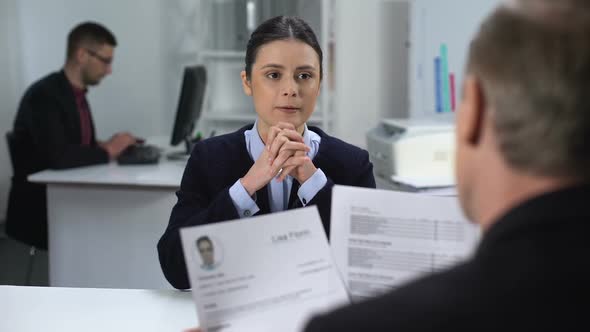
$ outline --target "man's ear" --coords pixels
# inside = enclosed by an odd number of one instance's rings
[[[79,47],[75,50],[74,57],[77,63],[84,63],[89,55],[88,56],[88,52],[82,47]]]
[[[458,112],[457,131],[458,139],[469,145],[477,145],[481,140],[483,133],[483,122],[485,117],[486,107],[486,103],[481,82],[478,78],[472,75],[465,77],[461,110]]]
[[[252,92],[251,83],[248,79],[245,71],[243,70],[240,75],[241,75],[242,84],[244,93],[249,96],[252,96]]]

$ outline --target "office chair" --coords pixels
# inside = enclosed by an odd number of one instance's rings
[[[16,148],[15,139],[13,133],[9,131],[6,134],[6,140],[8,148],[11,165],[13,173],[13,178],[16,173],[15,159],[16,153]],[[30,245],[29,254],[29,260],[27,266],[25,280],[25,285],[30,286],[31,284],[32,272],[36,255],[37,249],[34,245],[26,244]],[[5,221],[8,223],[8,214]]]

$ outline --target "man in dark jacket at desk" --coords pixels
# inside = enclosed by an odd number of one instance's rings
[[[117,44],[115,37],[109,30],[97,23],[87,22],[78,25],[68,34],[66,62],[62,70],[48,75],[31,85],[24,94],[17,113],[11,138],[9,140],[14,169],[7,213],[6,231],[9,236],[33,246],[43,249],[47,249],[47,226],[45,185],[29,183],[26,176],[46,169],[62,169],[104,163],[115,158],[128,146],[135,143],[135,138],[127,133],[118,133],[106,142],[97,142],[89,105],[85,96],[89,86],[98,85],[103,77],[111,73],[114,49]]]
[[[314,318],[307,328],[307,332],[332,331],[590,331],[590,322],[587,317],[590,292],[590,36],[590,5],[588,0],[515,0],[501,7],[486,20],[471,45],[461,107],[457,117],[457,173],[459,197],[466,215],[482,227],[484,236],[473,258],[451,269],[409,283],[385,295]]]

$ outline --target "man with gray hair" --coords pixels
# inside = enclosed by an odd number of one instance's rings
[[[314,318],[305,331],[535,331],[542,330],[565,331],[590,331],[590,322],[586,317],[590,292],[590,182],[590,0],[522,0],[510,2],[496,9],[483,23],[470,48],[463,97],[457,117],[457,174],[459,198],[466,215],[481,226],[484,236],[473,257],[460,265],[409,283],[385,295]]]

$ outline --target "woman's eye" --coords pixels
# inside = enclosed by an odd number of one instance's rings
[[[311,78],[312,76],[310,74],[306,73],[302,73],[298,75],[298,78],[301,79],[306,80]]]
[[[273,79],[278,79],[279,77],[279,73],[273,72],[272,73],[268,73],[267,76],[268,78]]]

